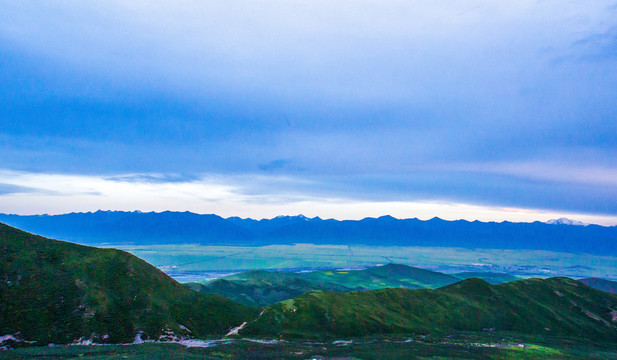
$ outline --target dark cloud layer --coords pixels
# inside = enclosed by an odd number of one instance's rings
[[[614,3],[566,4],[556,1],[503,4],[481,1],[441,4],[426,2],[265,2],[258,4],[234,0],[225,5],[187,2],[176,5],[107,3],[96,7],[83,3],[35,7],[2,1],[0,32],[0,168],[19,171],[114,175],[142,173],[169,174],[151,181],[193,178],[201,174],[274,175],[295,179],[283,189],[288,192],[382,200],[438,200],[611,214],[617,210],[617,182],[596,182],[593,174],[614,174],[617,168],[617,66]],[[280,186],[260,182],[251,192],[271,192]]]

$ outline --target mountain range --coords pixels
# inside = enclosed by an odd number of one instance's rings
[[[608,227],[596,225],[578,226],[560,222],[550,224],[539,222],[528,223],[464,221],[466,220],[448,221],[437,218],[424,221],[417,219],[398,219],[388,216],[358,220],[342,220],[311,218],[300,216],[282,216],[271,219],[254,220],[235,217],[225,218],[215,215],[203,215],[187,212],[149,212],[98,211],[87,213],[73,213],[61,215],[33,215],[27,216],[0,214],[0,221],[19,228],[48,237],[84,244],[183,244],[263,246],[261,245],[302,243],[325,244],[402,246],[431,246],[497,249],[527,249],[610,255],[617,255],[617,227]]]
[[[555,219],[551,219],[545,222],[548,224],[557,225],[570,225],[583,226],[587,226],[588,224],[579,221],[566,218],[561,217],[563,218]]]

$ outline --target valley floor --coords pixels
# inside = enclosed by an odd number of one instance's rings
[[[136,345],[84,345],[20,348],[0,352],[0,359],[114,359],[288,359],[318,359],[322,360],[363,359],[525,359],[617,359],[617,343],[591,343],[582,339],[521,338],[513,335],[493,333],[468,333],[443,337],[422,336],[407,338],[332,340],[317,342],[258,341],[245,339],[214,341],[197,341],[185,344],[169,343],[147,343]]]
[[[564,276],[575,278],[586,277],[597,277],[617,280],[617,257],[585,254],[575,254],[551,251],[484,249],[473,249],[437,247],[353,246],[299,244],[293,245],[275,245],[256,247],[225,246],[175,245],[114,245],[113,247],[129,252],[161,269],[180,282],[194,282],[217,278],[233,273],[257,269],[264,270],[293,269],[297,271],[304,269],[363,268],[390,263],[406,264],[430,270],[448,273],[465,272],[499,272],[525,277],[541,277]]]

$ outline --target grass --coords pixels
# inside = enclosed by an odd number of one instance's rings
[[[229,276],[211,281],[204,284],[194,283],[189,283],[186,285],[193,289],[204,293],[221,295],[234,301],[251,306],[260,307],[272,304],[282,300],[289,299],[303,294],[316,289],[320,289],[334,291],[351,291],[352,289],[336,283],[319,283],[310,281],[303,278],[301,274],[286,272],[250,271]]]
[[[480,272],[463,272],[457,273],[451,275],[461,280],[472,278],[478,278],[488,282],[492,284],[499,284],[519,280],[523,279],[513,275],[502,273]]]
[[[133,341],[138,330],[143,332],[143,338],[157,338],[166,334],[190,334],[198,336],[221,335],[254,314],[255,310],[230,301],[220,296],[202,294],[187,288],[144,261],[123,251],[112,249],[101,249],[43,238],[0,224],[0,334],[18,334],[21,338],[42,344],[53,343],[70,343],[84,336],[99,342],[121,343]]]
[[[394,287],[401,288],[436,288],[456,282],[461,280],[450,275],[412,267],[404,265],[388,264],[388,265],[353,271],[317,271],[306,273],[301,273],[266,271],[250,271],[228,276],[208,282],[204,284],[192,283],[186,284],[191,288],[205,293],[218,294],[243,304],[260,307],[269,305],[304,294],[313,290],[323,290],[339,292],[346,292],[356,290],[361,291]]]
[[[208,348],[189,348],[176,344],[147,343],[139,345],[79,346],[65,346],[24,348],[8,351],[0,352],[0,359],[30,359],[53,358],[98,360],[117,359],[256,359],[331,359],[340,358],[369,360],[398,359],[544,359],[598,359],[608,360],[617,358],[617,344],[599,342],[592,346],[576,339],[569,339],[548,337],[538,338],[522,338],[504,333],[463,333],[442,337],[435,336],[404,338],[353,338],[352,342],[338,343],[331,341],[315,343],[300,341],[283,342],[274,344],[262,344],[244,340],[236,340],[232,342]],[[476,344],[489,344],[493,347],[481,347]],[[517,344],[525,344],[525,348],[518,348]]]
[[[617,308],[617,296],[590,288],[573,280],[565,278],[552,278],[547,280],[535,279],[523,280],[494,286],[480,279],[470,279],[436,290],[385,289],[362,292],[336,293],[332,292],[312,292],[294,299],[294,309],[279,303],[266,308],[262,315],[243,330],[242,334],[246,336],[281,336],[288,339],[307,338],[370,336],[401,334],[443,334],[462,331],[482,331],[487,328],[540,336],[574,336],[594,340],[617,337],[616,323],[610,314]]]
[[[408,289],[394,288],[365,291],[337,292],[318,289],[259,310],[232,302],[219,296],[204,294],[188,289],[146,262],[120,250],[94,248],[43,238],[0,224],[0,334],[14,334],[38,344],[69,343],[85,336],[99,342],[131,342],[139,330],[145,338],[155,339],[166,335],[189,335],[199,337],[221,336],[244,321],[250,322],[240,335],[297,340],[278,344],[263,344],[242,340],[208,349],[187,349],[176,344],[147,344],[139,346],[36,347],[0,353],[0,358],[20,357],[159,358],[302,358],[309,356],[353,356],[360,358],[399,358],[404,354],[420,358],[458,357],[463,358],[499,358],[505,354],[517,358],[585,357],[610,358],[615,349],[598,346],[602,341],[613,341],[617,335],[616,324],[611,315],[617,308],[617,296],[602,292],[566,278],[530,279],[495,285],[476,279],[469,279],[437,289]],[[254,282],[255,288],[284,288],[312,281],[330,286],[369,289],[373,286],[438,286],[453,281],[451,276],[406,266],[388,265],[360,271],[335,271],[300,274],[257,272],[234,275],[231,279],[237,282]],[[522,349],[510,346],[497,348],[475,345],[484,341],[504,342],[487,334],[456,339],[447,336],[464,332],[479,334],[486,328],[534,338],[533,347]],[[369,341],[340,344],[330,343],[314,345],[296,339],[337,339],[367,337]],[[393,336],[412,336],[428,335],[419,342],[403,343],[388,341]],[[553,341],[575,337],[579,343]]]
[[[441,273],[404,265],[393,264],[389,264],[384,266],[372,267],[364,270],[354,271],[320,271],[298,274],[301,278],[318,284],[327,283],[333,283],[357,290],[368,290],[393,287],[412,288],[436,288],[456,282],[461,280],[453,276]]]

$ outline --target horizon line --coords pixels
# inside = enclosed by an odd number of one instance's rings
[[[326,221],[330,220],[339,221],[360,221],[370,219],[391,218],[397,220],[410,220],[427,221],[438,220],[450,222],[462,221],[471,223],[475,222],[484,223],[499,223],[529,224],[538,223],[552,225],[550,221],[568,220],[573,222],[577,222],[580,224],[559,224],[557,225],[615,227],[616,225],[605,225],[593,223],[585,223],[571,218],[563,217],[552,219],[545,221],[538,220],[528,221],[512,221],[508,220],[496,221],[483,221],[479,219],[473,219],[473,220],[461,218],[455,219],[448,219],[437,216],[424,219],[417,217],[398,217],[387,214],[381,215],[376,217],[372,216],[366,216],[360,219],[324,218],[317,216],[310,217],[299,213],[295,215],[283,214],[272,217],[256,218],[251,217],[231,216],[226,217],[215,213],[200,213],[187,210],[183,211],[175,210],[150,211],[134,210],[107,210],[99,209],[95,211],[79,211],[51,214],[48,213],[34,214],[0,213],[0,215],[13,216],[59,216],[75,214],[89,214],[115,212],[128,213],[154,214],[173,213],[187,213],[197,215],[206,215],[215,216],[227,220],[233,218],[238,218],[244,220],[253,220],[257,221],[266,220],[273,220],[277,218],[287,217],[294,218],[299,217],[311,220],[319,220]]]

